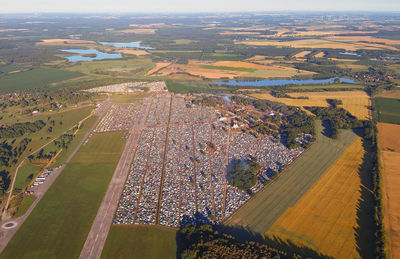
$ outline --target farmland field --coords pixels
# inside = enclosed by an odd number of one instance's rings
[[[60,175],[34,210],[21,227],[0,256],[0,258],[55,258],[77,258],[79,255],[96,214],[123,149],[125,141],[122,137],[124,133],[107,133],[99,135],[92,135],[87,144],[82,146],[78,152]]]
[[[176,231],[170,228],[154,226],[117,225],[112,225],[101,257],[102,259],[115,258],[167,258],[176,258],[176,251],[177,247],[176,242]]]
[[[28,71],[11,74],[4,76],[0,77],[0,93],[4,93],[22,90],[28,89],[41,88],[51,88],[50,84],[53,83],[70,79],[82,76],[83,74],[77,71],[77,72],[66,71],[57,69],[39,68]]]
[[[316,132],[316,142],[312,144],[309,150],[308,150],[291,165],[286,169],[275,179],[268,184],[227,220],[227,224],[241,225],[249,227],[252,230],[260,233],[264,233],[269,230],[275,221],[289,208],[295,205],[313,185],[330,167],[343,152],[354,140],[356,136],[352,131],[346,130],[341,131],[339,138],[334,140],[328,138],[322,134],[322,127],[320,123],[317,123]]]
[[[370,116],[370,112],[368,108],[370,102],[369,97],[365,92],[361,91],[336,91],[332,92],[305,92],[289,93],[290,96],[295,97],[308,97],[308,99],[276,98],[269,94],[252,94],[251,96],[261,99],[265,99],[269,100],[283,103],[287,105],[303,107],[304,106],[318,106],[325,107],[329,106],[326,99],[341,99],[344,105],[339,105],[348,111],[359,119],[368,119]]]
[[[399,188],[400,180],[398,168],[400,157],[400,125],[389,124],[385,123],[378,123],[380,159],[383,171],[383,197],[385,208],[385,220],[384,220],[389,239],[389,245],[392,258],[398,258],[400,255],[400,226],[398,223],[400,220],[400,193]]]
[[[375,98],[377,111],[378,119],[381,122],[389,123],[400,124],[400,99],[389,98],[385,98],[377,97],[379,98]]]
[[[356,230],[358,226],[357,221],[357,211],[358,201],[361,196],[361,182],[360,175],[369,173],[358,171],[363,161],[364,151],[361,138],[358,136],[355,140],[302,198],[298,201],[294,207],[290,207],[286,211],[271,227],[266,234],[270,236],[276,236],[282,239],[287,239],[300,245],[305,245],[315,250],[332,257],[337,258],[355,258],[360,257],[357,251]]]

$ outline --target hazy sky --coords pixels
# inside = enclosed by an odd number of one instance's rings
[[[119,12],[128,12],[132,13],[139,12],[217,12],[256,11],[300,10],[303,11],[326,10],[330,11],[335,10],[351,10],[355,11],[359,10],[378,11],[400,11],[400,0],[0,0],[0,13],[15,12]]]

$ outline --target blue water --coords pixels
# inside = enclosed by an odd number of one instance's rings
[[[335,78],[330,78],[328,79],[314,79],[292,80],[285,79],[277,80],[272,80],[268,79],[264,80],[244,81],[231,80],[229,81],[217,81],[212,84],[218,85],[237,86],[254,86],[258,87],[267,86],[277,86],[290,85],[292,84],[297,85],[320,84],[325,84],[334,83]],[[340,77],[340,82],[343,83],[355,83],[357,82],[351,79],[341,78]]]
[[[100,44],[105,45],[109,45],[120,48],[134,48],[150,50],[155,49],[149,46],[142,46],[140,41],[136,41],[138,42],[130,42],[126,43],[118,42],[100,42]]]
[[[357,54],[359,53],[353,52],[341,52],[338,54],[347,55],[348,55],[360,57],[362,55]]]
[[[78,56],[68,56],[64,57],[67,58],[69,62],[86,61],[100,60],[109,59],[120,59],[122,58],[122,54],[118,53],[108,53],[99,51],[95,49],[61,49],[61,51],[72,53],[85,54],[96,54],[96,57],[87,57],[76,55]]]

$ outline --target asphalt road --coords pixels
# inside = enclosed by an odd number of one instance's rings
[[[126,179],[129,173],[135,152],[135,148],[139,139],[141,131],[145,126],[145,120],[150,108],[150,99],[146,98],[143,102],[139,116],[130,132],[130,134],[119,162],[116,168],[105,195],[98,211],[79,258],[83,259],[100,258],[104,246],[109,232],[116,209],[125,184]]]

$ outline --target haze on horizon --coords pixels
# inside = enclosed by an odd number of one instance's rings
[[[351,1],[341,0],[325,0],[321,1],[313,0],[283,0],[279,1],[267,0],[250,0],[246,1],[216,0],[191,1],[183,0],[140,0],[87,0],[83,1],[75,0],[34,0],[17,0],[13,1],[5,0],[0,0],[0,13],[43,13],[52,12],[75,13],[107,13],[111,12],[124,13],[149,13],[153,12],[173,13],[188,12],[192,13],[199,12],[230,12],[273,11],[396,11],[400,11],[400,0],[355,0]]]

